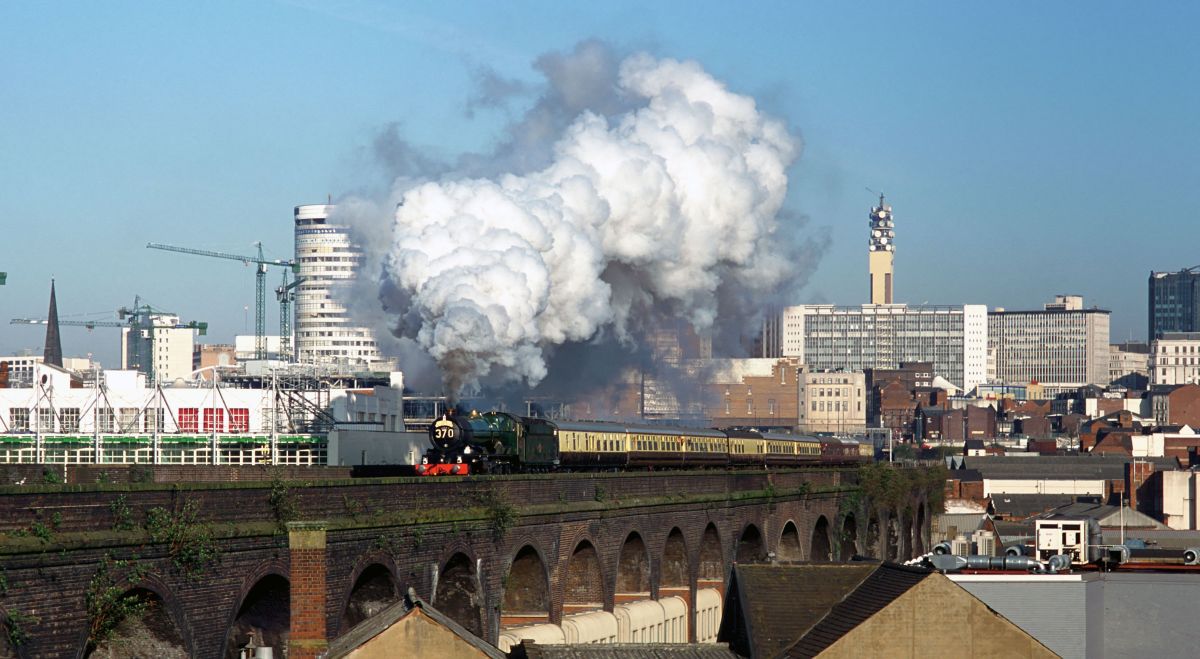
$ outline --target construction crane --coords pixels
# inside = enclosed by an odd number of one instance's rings
[[[61,326],[68,326],[85,327],[90,331],[98,327],[105,328],[124,328],[129,327],[128,323],[112,321],[83,321],[61,320],[57,323]],[[173,329],[192,329],[197,330],[200,336],[205,336],[207,332],[208,322],[191,321],[186,323],[178,323],[172,326]],[[14,318],[10,320],[10,324],[43,325],[48,324],[48,319]]]
[[[290,259],[265,259],[261,242],[256,242],[257,257],[167,245],[152,242],[147,244],[147,248],[239,261],[246,265],[256,264],[256,336],[255,353],[256,359],[262,360],[267,358],[265,323],[265,305],[266,289],[265,278],[268,266],[276,266],[284,268],[284,286],[287,285],[288,272],[297,272],[297,263]],[[290,321],[288,335],[284,337],[284,328],[280,327],[281,335],[281,343],[290,342]]]
[[[207,335],[208,323],[200,321],[176,322],[169,324],[155,324],[154,316],[174,316],[174,314],[156,309],[148,304],[143,304],[140,297],[136,297],[134,307],[122,307],[116,311],[122,322],[95,320],[58,320],[58,326],[66,326],[83,327],[90,331],[99,327],[103,328],[140,329],[144,332],[143,337],[149,340],[145,362],[135,356],[141,352],[134,352],[137,369],[145,374],[153,381],[155,374],[153,357],[154,333],[155,329],[184,329],[195,330],[201,336]],[[49,323],[48,319],[12,318],[9,324],[45,325]]]
[[[306,279],[302,277],[297,277],[289,284],[287,280],[288,271],[284,270],[282,285],[275,289],[280,311],[279,323],[280,329],[280,343],[279,356],[282,361],[292,362],[292,340],[291,323],[292,319],[291,306],[295,299],[296,289]]]

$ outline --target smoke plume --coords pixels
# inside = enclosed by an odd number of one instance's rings
[[[383,274],[378,297],[388,306],[395,335],[410,340],[438,362],[448,394],[482,382],[514,381],[533,386],[547,377],[550,356],[568,346],[591,343],[635,343],[648,318],[680,318],[704,332],[723,319],[724,305],[743,307],[777,292],[796,277],[795,249],[779,216],[787,189],[786,170],[798,155],[799,143],[782,122],[764,114],[750,97],[733,93],[695,63],[637,54],[618,61],[596,44],[582,44],[573,57],[546,57],[538,62],[554,90],[534,106],[494,158],[466,157],[456,170],[470,175],[443,174],[436,180],[407,179],[393,193],[397,205],[380,264]]]

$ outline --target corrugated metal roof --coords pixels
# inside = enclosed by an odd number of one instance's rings
[[[1084,581],[1064,582],[997,582],[955,581],[958,585],[1035,638],[1052,651],[1065,658],[1082,659],[1088,656],[1087,585]],[[1092,656],[1100,656],[1102,652],[1094,652]]]
[[[983,521],[988,516],[984,513],[968,513],[956,514],[945,513],[933,515],[931,525],[931,530],[934,535],[951,539],[957,534],[964,534],[968,535],[980,527]]]

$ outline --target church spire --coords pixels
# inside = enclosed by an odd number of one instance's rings
[[[46,334],[44,344],[44,363],[60,367],[63,365],[63,354],[62,350],[54,280],[52,279]]]

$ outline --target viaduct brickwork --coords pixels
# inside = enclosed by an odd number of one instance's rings
[[[678,596],[691,603],[698,588],[723,588],[734,561],[844,560],[854,554],[908,558],[928,545],[929,510],[920,500],[901,511],[881,511],[862,503],[853,469],[781,472],[698,472],[510,477],[436,480],[376,479],[177,484],[144,483],[0,487],[0,591],[1,657],[85,657],[91,639],[107,649],[136,637],[155,636],[180,656],[229,657],[249,641],[278,648],[290,644],[289,656],[316,656],[326,642],[399,598],[409,588],[471,630],[494,642],[502,626],[562,620],[562,616],[649,597]],[[98,635],[97,628],[118,620],[125,610],[151,621],[130,629],[128,619]]]

